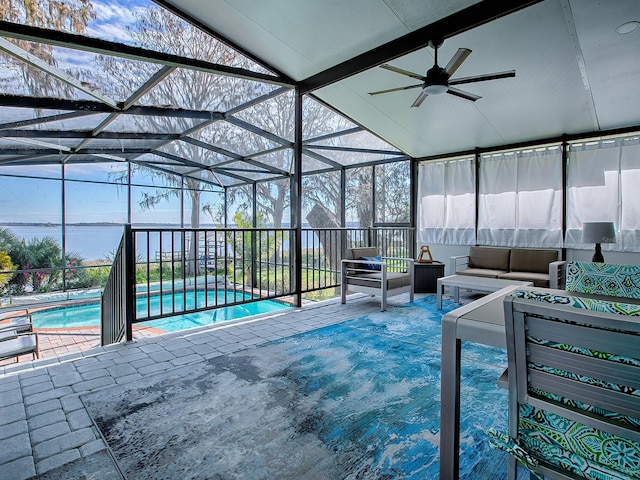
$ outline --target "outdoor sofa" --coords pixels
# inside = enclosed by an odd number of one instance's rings
[[[559,260],[559,251],[554,249],[507,248],[479,246],[471,246],[468,255],[450,257],[450,274],[476,276],[521,281],[531,281],[536,287],[557,288],[563,288],[565,275],[564,266],[566,262]]]

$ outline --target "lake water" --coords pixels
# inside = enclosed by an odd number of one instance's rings
[[[122,225],[88,226],[84,225],[78,226],[68,225],[66,231],[66,239],[67,251],[78,253],[84,260],[103,260],[116,251],[124,230]],[[53,237],[61,246],[62,242],[62,230],[60,226],[24,225],[16,226],[12,225],[5,227],[18,236],[26,241],[36,238]]]
[[[107,258],[112,258],[121,240],[125,228],[121,225],[71,225],[66,227],[66,250],[77,254],[86,261],[95,260],[103,261]],[[6,227],[20,238],[27,240],[34,238],[52,237],[62,246],[62,230],[60,226],[24,225],[16,226],[12,225]],[[149,251],[153,256],[156,251],[160,251],[159,236],[152,236],[150,240]],[[304,235],[303,237],[303,249],[308,246]],[[283,249],[288,248],[288,242],[284,241]],[[170,228],[179,228],[176,226],[162,226]],[[314,245],[319,246],[317,237]],[[158,228],[157,224],[149,228]],[[162,250],[168,250],[165,245]],[[140,228],[145,228],[141,224]],[[205,228],[214,228],[208,226]]]
[[[112,256],[112,252],[116,251],[122,237],[124,228],[120,225],[89,226],[85,225],[68,225],[66,229],[66,239],[67,251],[77,253],[85,260],[102,260]],[[62,230],[60,226],[33,226],[25,225],[13,226],[6,227],[20,238],[27,240],[34,238],[52,237],[60,244],[62,244]]]

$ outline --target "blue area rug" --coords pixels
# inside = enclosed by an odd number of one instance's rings
[[[433,295],[416,302],[239,352],[151,378],[132,387],[100,391],[82,398],[106,440],[126,478],[269,479],[437,479],[439,474],[439,442],[441,315],[457,306],[446,302],[443,311],[437,311]],[[474,479],[506,478],[506,455],[490,449],[484,430],[492,426],[506,431],[507,394],[495,384],[506,365],[506,351],[467,343],[463,346],[461,416],[461,478]]]

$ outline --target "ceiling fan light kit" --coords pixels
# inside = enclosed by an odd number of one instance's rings
[[[369,93],[369,95],[375,95],[400,91],[416,88],[421,88],[421,92],[410,107],[419,107],[429,95],[438,95],[446,93],[471,101],[476,101],[482,97],[458,88],[450,87],[456,85],[504,78],[515,77],[515,70],[455,79],[450,78],[472,52],[466,48],[459,48],[444,69],[438,65],[438,49],[443,42],[428,42],[435,52],[434,65],[426,72],[426,76],[421,75],[386,64],[380,65],[381,68],[422,81],[422,84],[414,85],[383,90]]]
[[[445,85],[433,84],[431,85],[426,85],[422,87],[422,89],[425,94],[432,95],[437,95],[442,94],[447,92],[449,86]]]

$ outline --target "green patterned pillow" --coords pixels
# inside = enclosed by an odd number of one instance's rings
[[[532,457],[560,467],[588,479],[601,480],[640,479],[640,444],[579,423],[570,421],[564,417],[524,404],[519,404],[519,436],[522,448]]]
[[[640,304],[633,304],[596,299],[567,295],[559,295],[547,292],[528,290],[513,290],[512,296],[525,299],[529,299],[541,301],[552,304],[562,304],[584,309],[601,312],[630,316],[640,316]]]
[[[640,266],[584,262],[574,262],[567,263],[566,274],[566,290],[583,293],[640,299]]]

